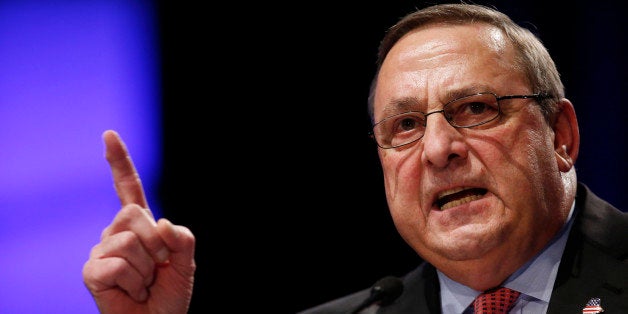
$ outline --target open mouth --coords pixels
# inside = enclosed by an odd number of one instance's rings
[[[446,210],[446,209],[464,204],[481,198],[487,193],[487,189],[481,188],[459,188],[461,189],[450,190],[443,193],[439,195],[436,204],[441,210]]]

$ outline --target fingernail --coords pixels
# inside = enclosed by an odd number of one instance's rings
[[[140,292],[139,297],[139,301],[141,302],[145,301],[148,297],[148,293],[146,289],[142,289]]]
[[[169,257],[169,251],[166,247],[163,248],[157,252],[157,256],[158,262],[162,263],[167,261]]]

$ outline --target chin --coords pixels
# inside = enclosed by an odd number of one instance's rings
[[[459,228],[453,231],[436,235],[432,234],[428,243],[432,251],[449,259],[458,261],[474,259],[478,259],[502,243],[502,237],[496,235],[500,233],[476,226],[467,226],[464,228]]]

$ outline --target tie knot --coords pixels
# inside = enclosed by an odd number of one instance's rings
[[[474,313],[479,314],[498,314],[507,313],[513,306],[520,294],[520,292],[504,287],[500,287],[488,290],[479,295],[474,301]]]

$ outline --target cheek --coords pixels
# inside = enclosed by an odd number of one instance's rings
[[[553,133],[540,125],[541,129],[527,129],[521,131],[521,140],[513,147],[513,151],[519,153],[513,153],[514,158],[521,167],[522,171],[530,180],[538,183],[542,183],[558,173],[557,163],[554,157],[553,140]]]
[[[420,184],[421,166],[417,148],[403,151],[388,151],[379,154],[384,177],[384,183],[386,191],[386,196],[389,202],[409,202],[403,198],[416,198]]]
[[[395,224],[404,239],[408,239],[408,235],[417,234],[417,229],[425,225],[426,218],[421,209],[420,202],[421,166],[416,148],[412,150],[380,154],[380,158],[384,174],[384,182],[387,202],[392,217]]]
[[[560,183],[560,176],[554,156],[552,134],[547,127],[541,125],[529,126],[513,129],[504,133],[499,142],[492,150],[485,149],[481,158],[495,184],[498,196],[503,202],[505,207],[512,210],[513,219],[527,221],[534,216],[539,215],[551,200],[552,192]],[[485,153],[491,151],[490,155]]]
[[[509,175],[526,176],[547,175],[548,166],[555,164],[553,149],[553,131],[542,122],[542,118],[536,117],[529,117],[523,121],[514,119],[504,125],[489,131],[494,131],[469,141],[476,141],[471,145],[483,164],[493,172],[508,172],[500,174],[507,179]]]

